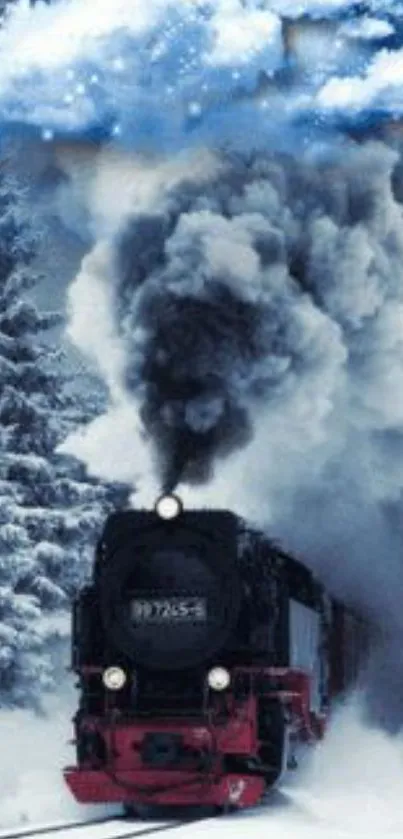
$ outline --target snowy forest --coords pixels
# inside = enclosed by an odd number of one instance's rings
[[[61,313],[39,310],[35,301],[35,291],[42,278],[34,266],[39,237],[45,233],[34,229],[27,194],[5,165],[0,173],[0,432],[1,445],[0,466],[0,702],[2,707],[19,706],[37,707],[45,693],[53,688],[60,678],[60,667],[68,667],[69,659],[64,642],[70,631],[69,606],[76,587],[88,575],[95,538],[106,511],[124,502],[125,488],[111,484],[102,484],[86,476],[84,467],[72,457],[58,453],[57,448],[71,430],[92,418],[100,404],[96,391],[85,396],[77,384],[77,377],[66,364],[64,352],[58,345],[56,328],[63,320]]]

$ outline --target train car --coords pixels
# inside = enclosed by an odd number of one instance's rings
[[[121,802],[128,809],[141,805],[211,805],[218,809],[240,808],[256,804],[290,766],[295,766],[299,745],[314,743],[323,736],[331,700],[353,681],[365,654],[367,626],[328,594],[311,572],[301,563],[228,511],[184,510],[177,496],[162,496],[153,511],[123,511],[109,516],[97,548],[92,582],[81,590],[74,605],[72,666],[79,678],[79,708],[74,719],[77,765],[65,768],[65,780],[78,802]]]

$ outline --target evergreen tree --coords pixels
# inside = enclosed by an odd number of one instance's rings
[[[38,703],[43,690],[52,685],[52,649],[58,639],[68,632],[68,619],[60,619],[72,593],[88,572],[96,534],[107,511],[124,500],[126,491],[87,479],[82,465],[70,458],[56,453],[57,446],[80,421],[88,419],[88,409],[83,413],[69,388],[60,352],[52,351],[45,339],[48,331],[61,319],[53,313],[41,314],[27,292],[40,280],[31,267],[37,244],[30,222],[24,196],[9,176],[0,173],[0,704],[25,705]]]

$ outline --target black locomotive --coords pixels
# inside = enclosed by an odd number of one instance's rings
[[[184,510],[175,495],[161,498],[152,512],[128,511],[113,514],[107,521],[97,549],[92,583],[81,591],[74,606],[73,667],[80,679],[80,704],[75,720],[78,765],[65,769],[66,781],[79,801],[120,801],[124,803],[205,804],[242,807],[254,804],[294,761],[298,745],[321,738],[332,696],[344,689],[356,674],[368,641],[368,625],[332,599],[305,566],[228,511]]]

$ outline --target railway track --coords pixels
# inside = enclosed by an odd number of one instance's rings
[[[84,821],[79,821],[27,827],[16,829],[0,831],[0,839],[27,839],[36,837],[57,836],[69,839],[133,839],[150,835],[156,833],[174,829],[197,822],[204,821],[205,817],[200,818],[176,820],[146,824],[142,822],[132,822],[128,817],[108,817]]]

